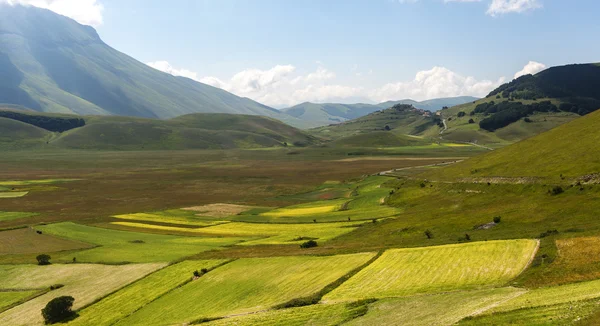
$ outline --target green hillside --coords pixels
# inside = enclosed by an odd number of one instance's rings
[[[443,131],[443,139],[454,141],[474,142],[490,146],[501,146],[534,136],[542,132],[547,131],[600,108],[600,67],[596,64],[578,64],[550,68],[535,75],[525,75],[501,86],[492,92],[485,98],[474,102],[456,106],[441,111],[448,129]],[[432,136],[440,133],[444,128],[431,128],[425,135]]]
[[[319,104],[306,102],[287,109],[283,109],[282,111],[292,116],[300,119],[309,123],[312,127],[316,127],[339,123],[358,118],[367,115],[376,111],[386,109],[398,104],[407,104],[423,110],[436,111],[445,107],[449,107],[474,101],[478,98],[467,96],[457,97],[433,99],[419,102],[411,100],[390,101],[377,104],[366,104],[362,103],[356,104],[345,104],[327,103]]]
[[[411,105],[402,104],[398,104],[390,108],[374,112],[366,116],[339,124],[317,128],[312,130],[314,134],[330,139],[338,139],[346,137],[375,132],[386,131],[396,134],[407,135],[419,135],[429,128],[440,123],[440,119],[428,111],[416,108]]]
[[[302,121],[256,102],[186,78],[172,76],[154,69],[112,48],[103,42],[92,27],[81,25],[70,19],[47,10],[31,7],[0,4],[0,73],[3,77],[0,81],[0,103],[18,104],[38,111],[46,112],[105,115],[134,116],[152,118],[168,118],[191,113],[231,113],[269,116],[297,126],[307,126]]]
[[[28,118],[19,118],[35,123],[49,120],[53,123],[49,129],[75,118],[84,121],[85,125],[61,132],[55,132],[35,126],[29,123],[6,118],[0,118],[0,148],[12,149],[35,148],[51,148],[125,150],[201,149],[254,148],[290,146],[307,146],[316,142],[316,138],[274,119],[260,116],[210,113],[189,114],[168,120],[160,120],[140,118],[109,116],[85,116],[81,119],[72,115],[42,114],[25,111],[0,111],[0,116],[8,112],[17,113]]]
[[[468,177],[472,178],[501,176],[506,177],[528,177],[532,176],[559,179],[561,175],[565,178],[597,173],[600,171],[600,157],[596,149],[600,140],[600,133],[597,128],[600,124],[600,111],[597,111],[534,137],[514,144],[499,150],[475,157],[455,166],[450,167],[434,172],[436,176],[449,178]]]

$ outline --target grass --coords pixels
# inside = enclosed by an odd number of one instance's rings
[[[0,221],[6,221],[31,217],[37,215],[36,213],[22,212],[4,212],[0,211]],[[1,195],[3,193],[0,193],[0,197]]]
[[[34,229],[26,228],[10,230],[0,232],[0,262],[4,258],[3,256],[11,255],[28,254],[45,253],[52,254],[56,252],[90,248],[90,244],[78,241],[74,241],[51,236],[47,234],[37,234]],[[29,262],[34,263],[35,261],[33,256]]]
[[[28,265],[0,266],[0,283],[2,288],[17,289],[36,289],[47,288],[55,284],[63,284],[64,287],[49,292],[8,310],[0,314],[0,325],[41,325],[43,321],[40,311],[50,300],[58,296],[69,295],[75,297],[74,308],[77,309],[82,307],[164,266],[164,264],[153,263],[155,264],[139,264],[119,266],[95,265],[85,264],[40,266]]]
[[[600,167],[600,160],[594,151],[590,151],[600,140],[600,135],[597,131],[597,126],[600,120],[600,112],[595,112],[560,126],[547,132],[510,146],[469,160],[460,164],[440,170],[433,174],[436,178],[448,179],[462,177],[477,177],[496,176],[515,177],[532,176],[558,179],[561,174],[567,177],[574,177],[597,172]]]
[[[74,253],[59,255],[55,259],[61,262],[69,262],[75,256],[78,262],[96,262],[111,263],[134,262],[165,262],[174,261],[200,252],[234,244],[241,240],[232,238],[218,238],[188,237],[152,234],[140,233],[105,229],[67,222],[35,227],[44,233],[72,240],[83,241],[99,246],[94,248]]]
[[[201,319],[261,311],[294,298],[305,297],[314,293],[369,260],[374,254],[365,253],[361,254],[322,257],[293,257],[241,259],[220,267],[198,279],[156,300],[116,325],[157,325],[183,323]]]
[[[508,312],[469,318],[463,320],[456,325],[467,326],[471,325],[476,326],[484,325],[488,326],[497,325],[525,325],[530,326],[565,325],[588,325],[585,320],[597,313],[600,301],[596,300],[587,301],[554,305],[542,306],[533,308],[516,310]],[[591,325],[597,325],[597,323],[592,323]]]
[[[551,287],[541,288],[532,290],[503,304],[498,306],[489,312],[499,312],[550,305],[566,303],[591,299],[600,298],[600,280],[591,281],[564,285]]]
[[[206,260],[202,261],[185,261],[167,267],[153,273],[131,284],[96,303],[78,312],[79,317],[67,325],[111,325],[133,313],[147,304],[159,298],[169,292],[191,281],[194,271],[204,269],[202,268],[210,269],[225,262],[217,260]]]
[[[221,224],[213,226],[194,229],[170,226],[164,226],[138,223],[124,222],[115,222],[111,224],[146,229],[194,233],[199,235],[212,236],[242,237],[249,238],[259,238],[237,243],[244,246],[251,245],[278,244],[298,244],[304,242],[304,238],[312,238],[321,242],[329,240],[351,231],[364,222],[326,223],[298,224],[274,224],[234,222]]]
[[[549,239],[552,251],[546,253],[547,257],[542,265],[541,259],[539,264],[534,264],[533,268],[526,272],[520,280],[520,285],[531,288],[536,287],[557,285],[600,279],[600,238],[596,236],[590,237],[582,237],[558,239],[554,236]]]
[[[470,291],[463,291],[432,295],[420,295],[397,299],[383,299],[370,304],[367,314],[352,321],[346,325],[388,325],[399,324],[407,326],[433,326],[452,325],[464,318],[478,311],[486,309],[502,301],[518,294],[522,291],[514,288],[500,288]]]
[[[522,272],[532,258],[537,244],[534,240],[512,240],[508,241],[494,241],[432,247],[388,250],[380,258],[322,299],[326,302],[345,301],[373,298],[398,297],[419,293],[430,293],[479,288],[503,285]]]
[[[211,204],[207,205],[184,208],[184,210],[195,212],[195,215],[202,216],[217,218],[224,218],[242,213],[254,208],[249,206],[230,204],[218,203],[220,204]]]
[[[19,198],[24,196],[28,194],[30,192],[25,191],[21,192],[15,191],[11,192],[0,192],[0,199],[5,198]]]
[[[41,291],[33,290],[29,291],[0,291],[0,312],[2,312],[16,304],[24,301],[31,297],[33,297]]]
[[[221,319],[206,323],[206,326],[224,326],[229,325],[246,326],[264,326],[279,325],[292,326],[315,325],[339,325],[356,317],[356,315],[362,314],[366,309],[366,304],[316,304],[316,305],[278,310],[273,310],[251,314]]]

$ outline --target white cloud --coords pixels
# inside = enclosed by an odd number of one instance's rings
[[[510,13],[522,13],[531,10],[542,8],[541,0],[492,0],[492,1],[486,13],[489,15],[494,16]]]
[[[99,0],[0,0],[0,3],[7,3],[10,5],[28,5],[46,9],[71,18],[82,24],[97,27],[103,23],[103,17],[102,13],[104,8]]]
[[[514,75],[514,79],[515,79],[524,75],[531,74],[535,74],[546,69],[547,66],[545,64],[533,61],[529,61],[529,62],[522,70],[518,72]]]
[[[423,100],[432,98],[462,96],[468,95],[482,97],[486,95],[492,90],[500,85],[505,81],[504,76],[495,81],[487,80],[478,80],[473,77],[465,77],[446,68],[442,67],[435,67],[430,70],[422,71],[418,72],[412,81],[403,82],[389,83],[377,89],[373,90],[369,93],[369,98],[377,102],[382,102],[390,100],[396,100],[408,98],[416,100]]]
[[[149,66],[153,68],[172,75],[177,76],[186,77],[198,81],[197,73],[184,69],[176,69],[171,66],[168,61],[156,61],[152,62],[145,63]]]
[[[336,74],[322,66],[318,66],[315,71],[305,74],[298,74],[294,65],[277,65],[267,70],[255,69],[246,69],[225,80],[210,76],[198,78],[197,73],[184,69],[175,69],[167,61],[159,61],[147,64],[159,70],[175,75],[187,77],[212,86],[220,88],[242,97],[247,97],[264,104],[274,107],[288,107],[304,102],[353,102],[357,99],[363,99],[378,103],[390,100],[410,99],[421,100],[444,97],[467,96],[474,96],[483,97],[506,81],[506,77],[501,77],[496,80],[477,79],[471,76],[465,76],[443,67],[435,67],[431,69],[417,72],[412,80],[393,82],[374,88],[355,87],[341,84],[336,81]],[[545,65],[535,62],[531,62],[515,75],[537,72],[545,68]]]

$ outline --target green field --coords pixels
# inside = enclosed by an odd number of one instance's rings
[[[209,226],[221,223],[217,221],[205,221],[198,218],[194,212],[182,210],[170,210],[165,212],[143,213],[123,214],[114,216],[115,218],[120,219],[137,221],[152,222],[175,224],[180,224],[198,226]]]
[[[388,250],[373,263],[361,271],[341,286],[324,297],[324,302],[347,301],[374,298],[397,297],[420,293],[429,293],[497,286],[503,285],[521,273],[533,257],[537,244],[534,240],[509,240],[507,241],[493,241],[433,247]]]
[[[0,221],[6,221],[24,218],[31,217],[37,215],[36,213],[20,212],[4,212],[0,211]],[[1,197],[1,192],[0,195]]]
[[[0,192],[0,199],[5,198],[18,198],[23,197],[29,193],[30,192],[24,191],[20,192],[18,191],[14,191],[12,192]]]
[[[0,181],[0,186],[20,186],[41,185],[46,185],[51,184],[69,182],[76,181],[79,179],[40,179],[38,180],[12,180]]]
[[[191,281],[194,271],[204,268],[210,269],[226,261],[209,260],[207,261],[186,261],[172,265],[153,273],[142,279],[112,294],[91,306],[79,311],[79,317],[67,325],[111,325],[124,318],[151,302],[171,291]]]
[[[513,288],[499,288],[470,291],[462,291],[433,295],[418,295],[410,297],[395,299],[382,299],[370,305],[366,315],[353,320],[346,325],[374,325],[435,326],[453,325],[460,320],[472,314],[491,307],[524,291]]]
[[[64,287],[49,292],[6,311],[0,314],[0,325],[41,325],[43,321],[40,311],[52,298],[67,295],[75,297],[74,308],[77,309],[91,303],[100,298],[166,265],[154,262],[154,264],[137,264],[118,266],[97,265],[85,264],[39,266],[31,265],[0,266],[0,291],[4,289],[43,289],[55,284],[63,284]]]
[[[121,321],[116,325],[158,325],[184,323],[204,318],[217,317],[261,311],[295,298],[305,297],[319,291],[328,284],[365,263],[375,255],[373,253],[358,254],[323,257],[292,257],[241,259],[225,265],[188,284],[157,299],[129,317]]]
[[[67,222],[35,227],[44,233],[68,239],[90,243],[98,246],[98,247],[78,252],[57,256],[55,260],[61,262],[70,262],[74,256],[78,262],[96,262],[111,263],[134,262],[169,262],[193,255],[203,251],[210,250],[237,243],[241,239],[231,238],[221,238],[187,237],[130,232],[93,227]]]
[[[17,255],[31,255],[27,263],[35,263],[35,253],[48,253],[54,255],[53,253],[57,252],[89,248],[93,246],[83,242],[64,239],[44,234],[38,234],[35,230],[28,228],[23,228],[19,229],[9,230],[0,232],[0,262],[7,258],[10,262],[10,257]]]
[[[225,326],[230,325],[245,326],[264,326],[279,325],[292,326],[315,325],[332,326],[341,324],[356,317],[358,315],[363,313],[367,309],[366,304],[348,304],[343,303],[339,304],[319,304],[302,307],[268,311],[226,318],[206,323],[207,326]]]
[[[477,317],[467,318],[456,324],[462,326],[477,326],[484,325],[489,326],[512,325],[541,326],[554,325],[558,326],[577,325],[597,325],[597,321],[587,322],[587,318],[598,313],[599,300],[591,300],[585,301],[562,304],[541,306],[532,308],[521,309],[507,312],[481,316]]]
[[[206,236],[216,236],[235,237],[254,238],[237,244],[243,246],[271,244],[299,244],[311,238],[320,241],[326,241],[350,232],[365,222],[323,223],[301,224],[275,224],[234,222],[219,224],[214,226],[199,228],[186,228],[171,226],[166,226],[126,222],[114,222],[111,224],[144,229],[193,233]],[[245,239],[238,239],[239,242]]]
[[[32,297],[41,292],[36,290],[24,291],[0,291],[0,313],[6,310],[13,305]]]

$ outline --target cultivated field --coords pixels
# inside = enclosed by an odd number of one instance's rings
[[[347,324],[352,326],[367,325],[377,326],[382,325],[427,326],[435,326],[452,325],[464,318],[478,311],[487,309],[503,301],[520,294],[524,291],[513,288],[499,288],[470,291],[462,291],[431,295],[418,295],[410,297],[394,299],[383,299],[371,304],[366,315],[353,320]]]
[[[373,263],[361,271],[341,286],[323,298],[325,302],[346,301],[374,298],[397,297],[420,293],[442,292],[503,285],[522,272],[532,258],[538,242],[531,240],[508,240],[502,241],[478,242],[465,244],[405,249],[393,249],[387,251]]]
[[[0,314],[0,325],[42,325],[43,321],[40,311],[53,298],[65,295],[69,295],[75,297],[74,309],[80,308],[160,268],[165,266],[164,262],[153,264],[137,264],[117,266],[83,264],[39,266],[31,265],[0,266],[0,290],[5,289],[39,289],[48,288],[52,285],[63,283],[64,287],[51,291],[6,311]]]
[[[30,228],[24,228],[20,229],[10,230],[0,232],[0,261],[6,260],[8,255],[32,254],[39,253],[50,253],[80,249],[84,249],[92,247],[92,245],[78,241],[74,241],[60,238],[44,234],[39,234],[34,230]],[[27,263],[35,263],[34,254]]]
[[[36,290],[24,291],[0,291],[0,312],[5,311],[13,305],[23,301],[35,295],[40,292]]]
[[[136,221],[151,222],[160,223],[179,224],[197,226],[201,227],[204,226],[209,226],[221,223],[223,223],[218,221],[208,221],[198,218],[195,213],[182,210],[171,210],[163,212],[143,213],[122,214],[114,216],[115,218],[120,219]]]
[[[193,255],[203,251],[215,249],[225,246],[234,244],[242,240],[238,238],[224,238],[214,237],[210,238],[198,237],[188,237],[141,233],[105,229],[67,222],[36,227],[44,233],[68,239],[90,243],[98,246],[98,247],[75,253],[71,253],[57,256],[54,261],[70,262],[75,256],[78,262],[95,262],[110,263],[133,262],[169,262]]]
[[[225,265],[182,287],[163,296],[144,307],[130,317],[121,321],[116,325],[158,325],[184,323],[204,318],[215,317],[261,311],[295,298],[299,298],[311,295],[352,270],[367,262],[375,254],[365,253],[363,254],[344,255],[325,257],[293,257],[241,259]]]
[[[74,325],[111,325],[133,313],[144,306],[171,291],[191,281],[193,276],[193,272],[202,270],[203,268],[210,269],[227,261],[210,260],[205,261],[186,261],[169,266],[153,273],[142,279],[131,284],[96,303],[80,311],[78,318],[68,324],[69,326]]]
[[[28,194],[30,192],[24,191],[20,192],[16,191],[12,192],[0,192],[0,199],[5,198],[19,198],[24,196]]]
[[[0,221],[6,221],[31,217],[36,215],[38,215],[34,213],[22,212],[4,212],[0,211]]]
[[[326,241],[352,231],[365,222],[325,223],[299,224],[275,224],[234,222],[219,224],[214,226],[199,228],[187,228],[127,222],[114,222],[111,224],[123,226],[154,230],[195,233],[200,235],[211,236],[241,237],[250,238],[246,241],[240,242],[245,239],[238,239],[240,245],[279,244],[296,244],[304,242],[308,239],[314,239],[320,241]]]

